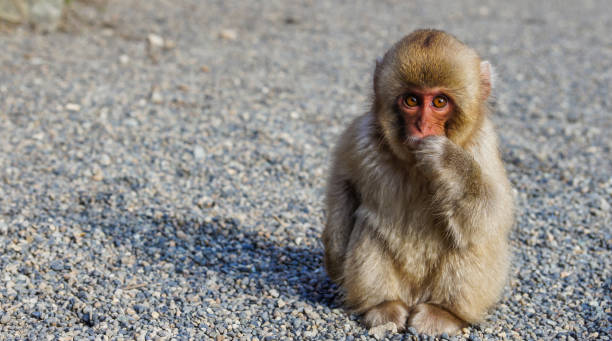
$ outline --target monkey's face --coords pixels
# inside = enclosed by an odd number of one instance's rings
[[[401,125],[405,127],[404,131],[408,140],[417,140],[424,137],[435,135],[442,136],[446,135],[446,125],[453,112],[454,103],[450,100],[448,95],[442,89],[436,88],[427,88],[423,89],[409,89],[406,93],[399,96],[397,100],[397,114]]]

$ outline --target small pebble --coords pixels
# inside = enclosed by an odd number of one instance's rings
[[[226,40],[236,40],[238,36],[238,34],[236,30],[232,29],[224,29],[219,32],[219,37]]]
[[[119,56],[119,62],[123,65],[125,65],[129,63],[130,61],[130,59],[128,55],[123,54]]]
[[[81,110],[81,106],[77,104],[73,103],[67,103],[65,107],[67,111],[69,111],[76,112]]]
[[[161,36],[154,34],[149,34],[147,37],[147,41],[149,44],[150,45],[154,47],[163,47],[164,45],[164,40]]]

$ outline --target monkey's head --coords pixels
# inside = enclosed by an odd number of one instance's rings
[[[491,69],[489,63],[481,60],[475,51],[445,32],[436,30],[418,30],[405,37],[394,45],[377,64],[374,77],[374,95],[373,110],[382,129],[383,135],[395,152],[401,154],[408,152],[422,138],[433,135],[443,135],[460,146],[466,145],[475,131],[479,128],[486,110],[486,101],[491,91]]]

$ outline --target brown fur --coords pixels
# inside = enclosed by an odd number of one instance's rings
[[[410,307],[412,312],[407,324],[422,332],[434,334],[455,331],[466,323],[478,322],[498,298],[506,280],[509,262],[507,235],[513,223],[513,208],[510,187],[497,148],[497,139],[490,121],[486,116],[486,99],[491,88],[489,64],[483,64],[474,51],[446,33],[433,30],[421,30],[413,33],[395,44],[376,67],[374,79],[374,99],[371,111],[353,121],[341,137],[335,151],[326,195],[327,221],[322,237],[325,248],[325,266],[331,278],[342,287],[346,304],[351,310],[364,314],[366,324],[373,326],[393,321],[402,329]],[[446,128],[446,136],[429,136],[416,143],[403,135],[397,119],[396,101],[410,87],[441,88],[455,104],[455,111]]]
[[[409,307],[399,299],[394,301],[386,301],[379,304],[369,310],[364,316],[364,323],[369,327],[373,327],[379,325],[383,325],[392,322],[396,325],[398,330],[403,330],[405,327],[405,323],[408,317]]]

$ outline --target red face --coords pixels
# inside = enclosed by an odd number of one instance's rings
[[[433,135],[445,135],[445,124],[451,116],[453,109],[453,104],[448,97],[439,89],[413,89],[398,98],[398,105],[406,123],[406,133],[411,137],[422,138]]]

